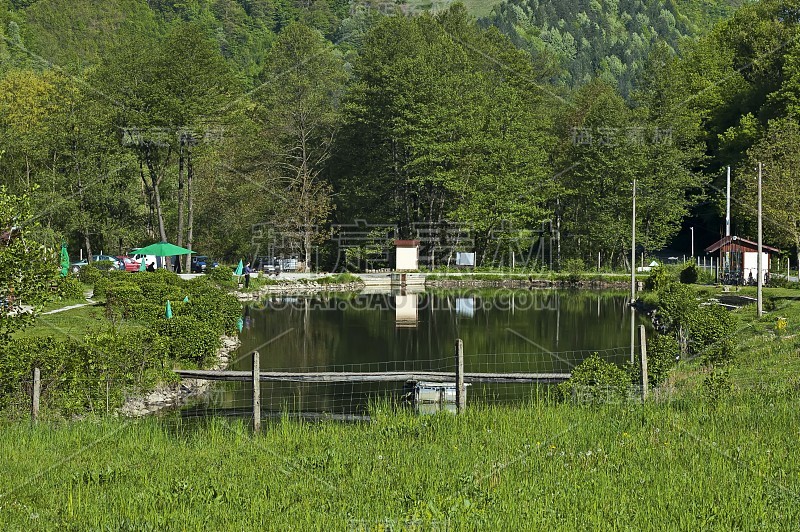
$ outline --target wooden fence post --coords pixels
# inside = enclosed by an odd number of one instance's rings
[[[639,325],[640,339],[641,357],[642,379],[642,399],[643,401],[647,399],[648,389],[648,376],[647,359],[646,336],[645,325]]]
[[[260,356],[258,351],[253,351],[252,356],[253,368],[252,373],[253,395],[253,429],[254,433],[260,432],[261,420],[260,382]]]
[[[32,405],[31,403],[31,417],[33,422],[36,422],[38,420],[40,401],[41,382],[40,373],[40,369],[37,367],[33,369]]]
[[[464,365],[463,342],[461,339],[457,339],[455,344],[456,366],[456,398],[457,412],[461,413],[464,411],[466,404],[464,381]]]

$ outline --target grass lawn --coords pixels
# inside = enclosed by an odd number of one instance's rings
[[[39,315],[33,325],[15,334],[15,337],[32,337],[53,336],[60,339],[69,338],[81,338],[88,332],[108,323],[104,315],[105,308],[101,305],[89,305],[48,315]],[[80,303],[78,302],[64,302],[65,304],[55,308]]]

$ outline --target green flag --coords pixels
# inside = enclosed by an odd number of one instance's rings
[[[165,314],[166,318],[172,318],[173,314],[170,301],[168,300],[167,299]]]
[[[243,275],[243,263],[241,259],[240,260],[236,269],[234,273],[234,275],[239,276]]]
[[[184,297],[183,301],[184,303],[188,303],[189,301],[188,295]]]
[[[239,317],[237,321],[237,327],[240,333],[241,331],[242,333],[244,323],[242,317]]]
[[[146,271],[146,259],[143,257],[140,262],[139,271],[139,272],[143,272]]]
[[[67,251],[66,242],[62,241],[60,256],[61,276],[65,277],[68,275],[70,263],[69,256]]]

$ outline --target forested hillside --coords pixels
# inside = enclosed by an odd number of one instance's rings
[[[155,239],[167,239],[222,258],[251,254],[264,226],[281,227],[296,253],[307,256],[319,246],[320,260],[332,266],[336,253],[330,226],[361,220],[398,226],[400,237],[416,237],[420,226],[450,223],[469,228],[479,253],[501,238],[528,239],[543,225],[559,232],[561,258],[626,267],[630,237],[630,199],[633,179],[639,182],[637,242],[648,253],[669,245],[689,215],[704,222],[706,240],[719,232],[719,180],[726,165],[733,165],[737,195],[736,227],[746,235],[752,210],[752,169],[758,159],[766,162],[765,183],[775,193],[764,201],[772,216],[766,231],[775,244],[797,248],[800,223],[795,221],[798,138],[798,2],[770,0],[742,7],[724,21],[733,4],[712,2],[601,4],[504,4],[495,13],[497,27],[478,23],[459,3],[437,14],[406,15],[384,5],[256,0],[147,1],[143,0],[0,0],[0,178],[7,192],[30,195],[50,244],[66,237],[71,250],[119,252]],[[557,34],[563,43],[576,38],[575,53],[553,54]],[[525,25],[516,17],[512,33],[506,15],[528,9]],[[552,42],[531,29],[533,22],[547,26]]]
[[[528,51],[552,69],[552,81],[575,88],[596,77],[617,85],[624,96],[629,96],[642,72],[651,49],[658,43],[665,43],[672,53],[678,51],[683,40],[695,38],[706,32],[717,22],[728,18],[744,0],[687,1],[637,0],[503,0],[481,24],[496,26],[518,46]]]

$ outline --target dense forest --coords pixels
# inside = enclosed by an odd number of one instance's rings
[[[266,227],[280,228],[281,246],[309,259],[316,249],[324,268],[335,262],[335,226],[360,220],[398,228],[393,236],[418,237],[422,227],[458,227],[490,261],[503,260],[485,252],[500,240],[535,241],[538,229],[559,235],[559,258],[628,267],[632,182],[637,179],[637,244],[647,254],[670,245],[689,216],[705,228],[700,241],[718,238],[725,165],[733,166],[736,228],[744,237],[752,233],[755,165],[764,162],[766,233],[771,243],[795,250],[800,246],[799,113],[800,91],[799,2],[770,0],[738,6],[738,2],[678,1],[505,2],[479,22],[460,3],[435,13],[408,14],[403,5],[325,0],[0,0],[0,182],[6,193],[30,196],[42,240],[54,245],[65,237],[72,254],[119,253],[154,240],[168,240],[223,259],[253,255]]]

